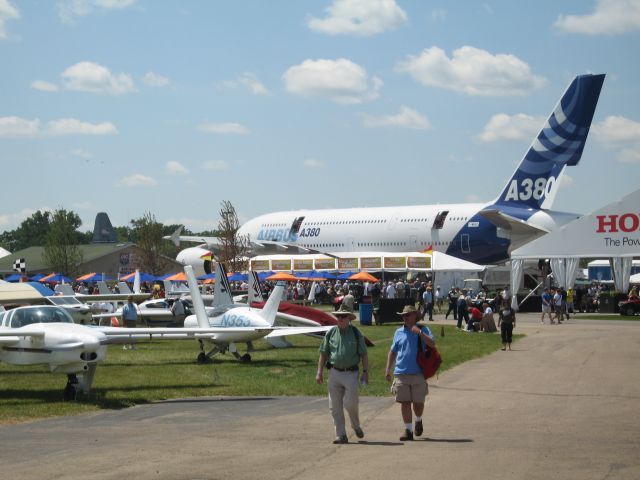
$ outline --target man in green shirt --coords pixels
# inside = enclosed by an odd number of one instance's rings
[[[362,361],[362,374],[360,379],[364,385],[368,382],[368,356],[363,336],[350,322],[356,317],[353,313],[339,310],[333,314],[337,320],[338,325],[327,332],[319,350],[320,354],[317,368],[316,383],[323,384],[323,370],[326,365],[329,369],[328,387],[329,397],[329,406],[333,418],[336,437],[333,444],[342,444],[349,443],[346,432],[344,408],[349,415],[351,425],[358,438],[364,438],[364,433],[361,428],[359,419],[358,368],[360,361]]]

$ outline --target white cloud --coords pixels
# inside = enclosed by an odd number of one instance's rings
[[[618,159],[621,163],[634,164],[640,164],[640,146],[635,148],[631,148],[623,149],[620,153]]]
[[[213,171],[225,171],[230,169],[230,167],[228,163],[224,161],[220,160],[215,160],[211,161],[206,161],[202,163],[202,165],[203,169]]]
[[[169,85],[170,83],[169,79],[159,74],[150,71],[145,74],[142,78],[142,82],[148,86],[157,87],[163,87]]]
[[[326,10],[327,16],[322,19],[311,17],[307,24],[311,30],[332,35],[344,34],[368,36],[380,33],[398,27],[407,21],[407,14],[396,4],[395,0],[335,0]]]
[[[593,125],[591,130],[596,140],[607,146],[618,146],[631,143],[640,143],[640,123],[621,116],[610,116],[605,118],[602,122]]]
[[[98,211],[98,207],[90,201],[86,201],[82,202],[73,202],[72,206],[74,210],[83,210],[87,211],[96,212]]]
[[[123,73],[118,74],[114,74],[107,68],[94,62],[82,61],[68,68],[61,74],[65,88],[72,90],[103,94],[116,95],[120,95],[136,91],[132,78],[128,75]]]
[[[325,163],[319,160],[310,158],[312,159],[305,159],[303,163],[304,167],[312,169],[320,169],[326,167]]]
[[[396,67],[396,71],[409,73],[415,81],[423,85],[442,88],[471,95],[490,96],[524,95],[534,89],[542,87],[546,81],[543,77],[532,75],[529,65],[513,55],[507,54],[495,54],[470,46],[464,46],[453,51],[452,59],[448,58],[445,52],[437,47],[427,48],[418,55],[409,55],[405,61],[399,63]]]
[[[237,88],[241,86],[245,88],[254,95],[265,96],[271,95],[266,87],[260,81],[254,73],[250,72],[245,72],[232,80],[225,80],[216,86],[220,88]]]
[[[267,89],[258,79],[255,74],[250,72],[246,72],[238,77],[237,81],[242,85],[248,89],[252,94],[264,96],[269,95],[269,91]]]
[[[363,122],[364,126],[369,128],[382,127],[393,127],[413,129],[426,130],[432,127],[427,117],[406,106],[401,106],[399,113],[393,115],[381,116],[377,117],[368,115],[363,115]]]
[[[45,212],[51,212],[54,210],[50,207],[45,207],[33,209],[29,208],[25,208],[17,212],[9,213],[4,213],[0,214],[0,229],[5,230],[13,230],[21,225],[21,223],[38,211]]]
[[[40,123],[40,119],[29,120],[13,116],[8,117],[0,117],[0,137],[10,137],[33,136],[38,134]]]
[[[595,140],[602,144],[605,148],[612,149],[619,149],[618,161],[622,163],[635,164],[640,162],[640,123],[621,116],[609,116],[599,123],[592,126],[591,130]]]
[[[206,133],[221,134],[246,134],[250,131],[243,125],[238,123],[230,122],[225,123],[203,123],[197,127],[198,130]]]
[[[346,59],[342,58],[337,60],[328,60],[324,59],[314,60],[306,60],[300,64],[290,67],[282,76],[287,91],[294,94],[304,96],[325,96],[337,103],[346,104],[355,104],[374,99],[378,97],[382,82],[378,77],[374,77],[369,81],[366,69]]]
[[[115,186],[122,187],[146,187],[155,186],[159,183],[153,178],[142,174],[137,173],[126,177],[124,177],[117,182]]]
[[[56,84],[49,82],[45,81],[38,80],[31,82],[31,88],[42,91],[51,92],[55,92],[59,90],[59,88]]]
[[[90,15],[95,13],[114,10],[120,10],[128,8],[134,4],[137,0],[58,0],[57,5],[58,15],[61,20],[66,23],[73,23],[76,18]]]
[[[0,0],[0,39],[7,38],[7,32],[5,27],[5,23],[9,20],[14,20],[20,18],[20,13],[18,9],[14,6],[7,0]]]
[[[619,34],[634,31],[640,29],[640,0],[597,0],[595,10],[591,13],[584,15],[560,15],[554,24],[555,28],[571,33],[580,33],[592,35],[605,34]]]
[[[565,170],[560,178],[560,185],[559,183],[560,188],[564,188],[572,186],[574,183],[574,179],[566,173],[566,168]]]
[[[184,175],[188,175],[189,171],[185,166],[180,163],[176,161],[170,161],[166,163],[165,169],[166,173],[173,174]]]
[[[536,117],[524,114],[517,114],[512,116],[503,113],[492,116],[485,126],[481,134],[476,137],[483,142],[491,142],[501,140],[530,140],[540,131],[546,119],[540,116]]]
[[[55,136],[64,135],[72,135],[76,134],[81,135],[108,135],[117,134],[118,132],[115,126],[109,122],[105,122],[94,124],[88,122],[84,122],[71,118],[65,118],[48,122],[45,131],[46,134]]]

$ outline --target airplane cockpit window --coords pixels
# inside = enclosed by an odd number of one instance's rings
[[[74,323],[72,317],[63,309],[56,307],[45,308],[40,307],[38,308],[33,308],[17,309],[12,312],[11,323],[11,328],[17,328],[36,323]]]
[[[6,312],[0,312],[0,325],[3,325],[4,321],[4,319]]]
[[[442,229],[444,225],[444,223],[449,212],[450,211],[442,211],[437,214],[437,215],[434,221],[433,226],[434,229]]]

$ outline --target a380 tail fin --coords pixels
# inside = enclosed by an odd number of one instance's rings
[[[557,192],[559,184],[558,180],[565,167],[577,165],[582,155],[605,75],[601,74],[596,75],[589,74],[578,76],[572,81],[498,198],[494,204],[509,205],[536,209],[550,208]]]

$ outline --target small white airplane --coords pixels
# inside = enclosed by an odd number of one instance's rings
[[[223,297],[227,304],[221,304],[211,310],[214,316],[209,317],[206,310],[199,291],[193,269],[190,265],[186,265],[184,269],[191,294],[195,315],[188,316],[184,322],[185,329],[199,327],[203,329],[214,327],[227,328],[231,329],[226,333],[219,332],[214,338],[199,338],[200,350],[197,359],[198,363],[203,363],[217,353],[225,353],[227,350],[242,362],[249,362],[251,358],[249,352],[241,356],[238,352],[236,343],[249,343],[255,340],[263,338],[267,340],[290,335],[299,334],[319,333],[328,331],[333,326],[323,326],[285,327],[279,327],[274,325],[285,283],[280,281],[271,293],[263,309],[252,308],[246,305],[238,306],[228,302],[230,297]],[[205,351],[205,340],[213,344],[211,351]],[[239,332],[233,330],[239,327],[243,327],[250,330]]]
[[[565,168],[576,166],[581,158],[604,79],[604,74],[587,74],[575,77],[541,129],[515,171],[494,200],[486,203],[474,203],[289,211],[270,213],[249,220],[238,231],[239,236],[248,235],[254,251],[264,253],[323,253],[337,258],[351,252],[375,251],[396,252],[434,250],[482,265],[505,263],[514,249],[580,217],[578,214],[551,210]],[[200,269],[211,268],[211,254],[221,245],[217,237],[183,236],[179,230],[167,238],[178,244],[180,240],[203,244],[182,250],[176,258],[180,263],[193,265]]]
[[[49,366],[51,372],[67,374],[67,382],[64,392],[64,400],[74,400],[79,390],[88,395],[92,384],[97,366],[106,359],[108,344],[125,344],[144,341],[196,338],[204,338],[214,340],[218,337],[225,339],[232,335],[255,335],[257,331],[264,336],[272,331],[273,327],[230,325],[226,327],[198,326],[191,328],[123,328],[87,326],[74,323],[70,315],[62,307],[42,305],[22,307],[0,312],[0,362],[16,365],[30,365],[45,364]]]

